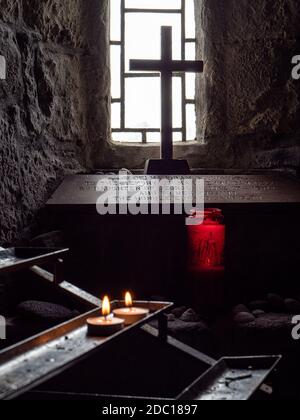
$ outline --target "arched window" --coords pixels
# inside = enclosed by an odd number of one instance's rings
[[[110,17],[111,93],[111,112],[112,140],[120,142],[151,143],[160,142],[160,78],[158,73],[130,72],[129,67],[129,59],[160,59],[160,26],[173,26],[173,59],[180,59],[195,60],[196,41],[194,0],[110,0],[111,4]],[[174,129],[173,138],[174,142],[185,142],[195,140],[196,136],[195,95],[195,73],[173,75],[173,125]]]

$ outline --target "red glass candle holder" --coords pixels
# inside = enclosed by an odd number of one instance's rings
[[[220,209],[207,209],[203,212],[195,212],[191,217],[204,219],[202,224],[194,224],[187,226],[188,230],[188,239],[189,243],[188,250],[188,267],[189,271],[204,271],[224,269],[225,230],[224,218]]]

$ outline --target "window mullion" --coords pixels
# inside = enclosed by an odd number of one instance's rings
[[[125,129],[125,80],[124,76],[125,72],[125,0],[121,0],[121,124],[121,128]]]
[[[186,110],[186,80],[185,75],[184,73],[181,77],[182,83],[182,140],[184,143],[187,139]],[[185,60],[186,56],[186,52],[185,54],[186,48],[186,18],[185,14],[186,8],[185,0],[181,0],[181,8],[182,12],[181,17],[181,50],[182,48],[181,54],[182,60]]]

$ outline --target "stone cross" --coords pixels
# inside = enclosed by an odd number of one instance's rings
[[[130,60],[130,69],[136,71],[159,71],[161,74],[161,161],[150,161],[150,165],[154,170],[149,169],[149,161],[145,171],[150,174],[163,175],[174,174],[186,172],[182,166],[189,167],[186,161],[173,161],[173,153],[172,100],[172,77],[174,72],[192,72],[199,73],[203,71],[203,61],[181,61],[173,60],[172,55],[172,27],[166,26],[161,27],[161,60]]]
[[[5,80],[6,78],[6,61],[4,56],[0,55],[0,80]]]

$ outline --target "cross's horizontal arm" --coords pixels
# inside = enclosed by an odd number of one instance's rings
[[[174,60],[169,63],[165,63],[161,60],[130,60],[130,70],[135,71],[149,71],[160,72],[164,71],[177,72],[203,72],[203,61],[180,61]]]

